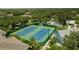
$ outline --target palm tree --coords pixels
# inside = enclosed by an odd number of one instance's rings
[[[30,45],[29,49],[33,50],[37,50],[41,48],[40,44],[33,38],[31,38],[31,41],[29,45]]]

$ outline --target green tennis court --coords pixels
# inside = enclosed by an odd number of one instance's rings
[[[44,42],[53,32],[55,29],[55,28],[48,27],[44,26],[40,26],[32,25],[27,27],[26,27],[13,33],[15,35],[16,35],[25,40],[31,41],[31,40],[33,37],[36,41],[40,43],[40,42]]]

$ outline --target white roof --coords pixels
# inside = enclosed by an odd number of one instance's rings
[[[66,20],[66,23],[69,24],[75,24],[75,20]]]
[[[51,22],[50,25],[62,26],[63,25],[58,22]]]

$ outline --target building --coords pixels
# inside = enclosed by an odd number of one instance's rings
[[[77,21],[73,20],[66,20],[66,24],[68,25],[68,29],[72,28],[76,28],[76,24],[74,23]]]
[[[74,25],[75,24],[75,20],[66,20],[66,24],[69,24]]]
[[[60,26],[61,28],[62,24],[60,22],[56,22],[54,21],[50,23],[49,24],[49,25]]]

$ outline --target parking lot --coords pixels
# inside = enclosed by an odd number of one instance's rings
[[[4,36],[5,32],[1,30],[0,31],[0,50],[24,50],[28,48],[29,46],[21,41],[17,39],[14,37],[7,38]]]

